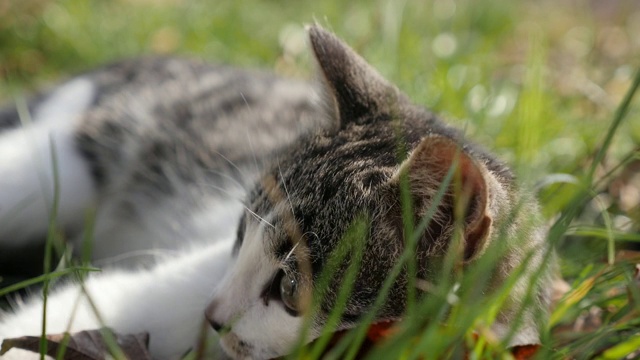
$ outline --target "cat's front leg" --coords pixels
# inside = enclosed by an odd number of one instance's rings
[[[222,241],[205,248],[195,249],[183,255],[160,264],[151,270],[134,272],[110,271],[90,276],[84,283],[85,294],[78,283],[53,292],[47,301],[47,333],[51,334],[100,328],[105,325],[120,334],[150,333],[150,350],[153,357],[159,359],[177,359],[195,345],[203,328],[204,310],[215,288],[230,266],[232,241]],[[0,340],[15,337],[40,334],[42,321],[42,299],[33,299],[13,313],[0,316]],[[95,314],[88,298],[95,304],[100,317]]]

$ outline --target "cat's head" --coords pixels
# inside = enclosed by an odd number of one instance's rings
[[[322,75],[327,112],[335,124],[329,129],[303,139],[282,155],[270,170],[266,172],[249,197],[248,209],[241,222],[235,251],[237,258],[207,310],[207,316],[216,328],[222,328],[222,345],[230,355],[240,358],[270,358],[286,354],[299,340],[307,315],[318,301],[319,307],[313,313],[304,342],[318,337],[335,303],[350,264],[359,263],[351,291],[336,329],[350,328],[368,311],[405,246],[405,218],[403,214],[401,183],[406,182],[411,205],[409,209],[416,224],[423,218],[450,169],[454,169],[450,185],[432,220],[417,243],[418,276],[422,278],[433,276],[433,262],[448,249],[454,232],[454,222],[459,219],[464,243],[460,248],[460,261],[471,262],[482,254],[494,231],[494,220],[508,203],[508,189],[512,181],[509,170],[483,151],[465,143],[457,131],[442,124],[430,112],[411,104],[407,97],[384,79],[356,53],[332,34],[316,26],[309,28],[311,46]],[[401,318],[406,302],[406,274],[403,269],[391,288],[385,303],[377,313],[376,320],[395,320]],[[330,267],[331,272],[328,287],[319,290],[321,274]],[[334,266],[330,259],[337,249],[346,249],[347,254]]]

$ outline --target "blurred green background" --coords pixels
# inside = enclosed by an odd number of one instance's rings
[[[640,65],[640,0],[399,0],[349,1],[115,0],[0,0],[0,101],[9,102],[65,78],[113,60],[147,54],[178,54],[218,62],[270,69],[282,75],[313,78],[313,72],[305,42],[304,25],[315,21],[337,33],[417,103],[430,107],[513,165],[523,182],[540,186],[540,196],[546,217],[553,221],[567,206],[576,186],[569,183],[583,177]],[[606,236],[615,236],[617,247],[633,251],[640,250],[640,155],[640,112],[635,100],[597,173],[597,177],[617,167],[625,159],[615,174],[592,189],[593,198],[580,213],[559,247],[563,274],[568,279],[585,278],[599,269],[586,267],[606,263]]]
[[[269,68],[286,75],[310,76],[303,25],[316,21],[339,34],[417,102],[433,108],[467,129],[469,134],[501,152],[508,161],[524,163],[535,174],[562,171],[572,172],[583,165],[580,160],[592,152],[629,83],[640,58],[640,2],[633,0],[594,1],[578,0],[534,1],[472,0],[299,1],[103,0],[5,0],[0,2],[0,99],[6,100],[73,74],[116,59],[152,53],[183,54],[212,61]],[[640,135],[640,123],[629,121],[616,141],[615,152],[622,153],[635,146]]]

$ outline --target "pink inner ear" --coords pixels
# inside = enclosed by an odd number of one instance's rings
[[[461,155],[459,170],[462,183],[462,196],[469,198],[466,199],[468,208],[465,216],[471,218],[466,222],[468,223],[479,219],[479,213],[485,212],[487,204],[487,192],[485,180],[483,174],[474,162],[465,155]]]
[[[464,251],[465,261],[471,260],[481,249],[489,233],[492,221],[491,217],[487,214],[488,198],[487,186],[484,175],[476,163],[465,154],[461,154],[460,165],[460,169],[463,186],[463,196],[468,197],[466,206],[468,207],[465,216],[465,228],[464,232],[465,242],[465,249]]]
[[[481,249],[488,235],[492,223],[492,219],[486,214],[482,214],[479,221],[468,225],[467,229],[465,232],[465,243],[464,260],[467,261],[471,260]]]
[[[420,188],[441,184],[453,164],[457,162],[457,172],[453,181],[460,181],[462,191],[458,194],[450,193],[458,198],[454,200],[467,207],[464,214],[464,235],[465,239],[464,260],[469,261],[481,251],[490,229],[492,220],[487,212],[488,202],[488,189],[485,176],[479,164],[468,154],[463,151],[455,141],[441,136],[433,136],[424,139],[410,156],[410,174],[413,190],[419,193],[424,193]],[[453,183],[450,190],[453,191]]]

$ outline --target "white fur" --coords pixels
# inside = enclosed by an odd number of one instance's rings
[[[131,218],[125,219],[120,216],[117,197],[101,205],[94,233],[92,257],[98,265],[133,265],[143,263],[150,256],[152,260],[162,255],[191,246],[204,246],[234,237],[238,220],[243,208],[240,200],[223,197],[209,199],[203,207],[194,213],[189,209],[175,208],[184,203],[175,198],[167,198],[155,205],[150,205],[143,200],[135,201]]]
[[[261,296],[266,283],[272,278],[279,269],[279,265],[272,255],[268,254],[264,245],[268,243],[264,229],[267,225],[264,221],[258,226],[249,227],[235,264],[217,290],[207,310],[207,317],[225,326],[230,326],[230,331],[221,337],[221,344],[226,352],[236,358],[269,359],[287,354],[297,342],[303,325],[303,317],[295,317],[286,312],[281,302],[272,301],[266,306]],[[318,335],[309,334],[311,338]]]
[[[83,159],[74,148],[73,139],[73,131],[74,123],[90,104],[94,96],[95,86],[86,78],[78,78],[67,83],[60,87],[33,112],[33,121],[20,128],[13,129],[0,134],[0,246],[11,244],[16,245],[46,233],[54,196],[54,167],[51,150],[52,143],[57,159],[57,164],[60,198],[57,219],[62,226],[76,225],[82,221],[82,214],[95,195],[89,172]]]
[[[105,198],[98,209],[93,252],[94,259],[103,259],[102,263],[137,263],[134,254],[137,250],[154,255],[149,249],[175,250],[193,248],[191,252],[168,259],[150,270],[137,271],[107,270],[103,273],[90,275],[85,284],[88,296],[92,299],[104,324],[99,321],[85,295],[76,283],[55,290],[48,300],[47,333],[92,329],[107,326],[122,334],[150,332],[150,349],[154,358],[163,359],[177,358],[193,346],[202,328],[205,306],[211,299],[214,289],[230,266],[232,245],[245,191],[234,184],[218,184],[225,194],[208,198],[198,210],[182,209],[190,203],[169,197],[152,206],[141,199],[129,199],[128,204],[133,204],[131,219],[123,218],[120,206],[124,197],[136,195],[124,193]],[[33,114],[33,121],[23,127],[0,133],[0,248],[7,245],[19,245],[45,234],[54,197],[54,175],[50,144],[54,144],[60,188],[60,200],[57,219],[61,226],[80,226],[83,220],[82,213],[94,202],[95,194],[86,163],[73,147],[73,125],[90,104],[96,90],[89,80],[79,78],[59,87]],[[16,309],[14,314],[0,314],[0,339],[41,333],[42,300],[35,299]],[[2,358],[23,358],[24,352],[13,350]],[[188,194],[189,189],[182,189],[176,197],[196,196],[200,194]],[[132,256],[132,261],[117,261]]]
[[[103,324],[122,334],[150,332],[150,350],[154,359],[177,359],[194,345],[202,328],[205,307],[211,298],[212,293],[231,264],[231,248],[234,241],[227,239],[205,248],[196,249],[147,271],[130,272],[113,271],[91,276],[85,283],[87,293],[94,302],[104,323],[100,324],[88,302],[77,285],[69,286],[54,293],[48,300],[47,333],[59,333],[68,330],[75,331],[98,328]],[[38,299],[30,302],[13,315],[9,315],[0,322],[0,339],[28,335],[37,335],[41,333],[42,301]],[[69,320],[72,316],[75,320],[69,326]],[[76,308],[77,298],[81,299]]]

